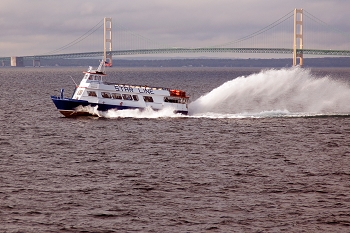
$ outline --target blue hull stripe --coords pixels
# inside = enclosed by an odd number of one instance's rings
[[[59,111],[75,112],[76,108],[80,106],[84,106],[82,107],[89,106],[94,107],[98,106],[97,109],[99,111],[107,111],[111,109],[119,110],[132,109],[138,109],[142,110],[145,108],[136,107],[132,107],[116,105],[104,104],[89,103],[88,101],[82,100],[77,100],[69,98],[65,98],[61,99],[60,97],[55,96],[51,96],[51,98],[56,107]],[[175,111],[175,113],[180,113],[186,115],[189,113],[186,111]]]

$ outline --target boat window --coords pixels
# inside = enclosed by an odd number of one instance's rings
[[[90,96],[97,97],[96,92],[94,91],[87,91],[89,97]]]
[[[91,74],[88,79],[89,80],[93,80],[93,76]]]
[[[105,98],[111,98],[111,94],[108,92],[101,92],[102,97]]]
[[[79,90],[77,94],[77,95],[81,95],[83,92],[83,90]]]
[[[164,102],[175,103],[179,103],[179,99],[176,98],[166,97],[164,98]]]
[[[154,102],[152,97],[150,96],[145,96],[143,97],[145,102]]]
[[[134,95],[132,96],[135,101],[138,101],[139,100],[138,95]]]
[[[170,97],[164,97],[164,102],[175,103],[179,103],[184,104],[188,102],[188,99],[186,98]]]
[[[117,93],[112,93],[112,98],[115,99],[122,99],[122,98],[121,94]]]
[[[124,94],[122,95],[124,100],[132,100],[132,96],[129,94]]]

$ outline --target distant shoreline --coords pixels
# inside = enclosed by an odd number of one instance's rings
[[[268,68],[292,67],[292,58],[270,59],[230,59],[208,58],[178,58],[170,59],[172,58],[164,59],[119,59],[114,56],[113,63],[113,67],[245,67]],[[304,67],[350,67],[350,57],[329,57],[327,58],[304,58]],[[42,66],[90,66],[96,66],[99,62],[100,59],[42,59],[40,62]],[[29,60],[24,62],[24,66],[32,66],[33,62]],[[5,63],[5,68],[11,65]]]

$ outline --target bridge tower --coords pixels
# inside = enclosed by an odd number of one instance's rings
[[[106,62],[106,66],[112,66],[112,18],[106,18],[105,16],[104,21],[104,61]],[[107,45],[109,48],[108,52],[107,50]]]
[[[302,66],[303,66],[303,55],[302,51],[299,53],[297,53],[297,45],[299,41],[299,49],[303,50],[303,9],[295,9],[294,12],[294,34],[293,39],[294,37],[293,52],[293,66],[296,66],[297,64],[297,57],[299,57],[299,65]]]

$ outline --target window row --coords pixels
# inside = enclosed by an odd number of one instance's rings
[[[117,93],[101,92],[101,96],[104,98],[117,99],[124,100],[139,101],[139,99],[138,95],[123,94]],[[153,102],[153,98],[150,96],[145,96],[143,97],[145,102]],[[88,96],[97,97],[97,95],[95,91],[87,91],[88,95]]]
[[[127,100],[135,101],[139,101],[139,99],[138,95],[123,94],[117,93],[101,92],[101,96],[104,98],[114,99]],[[169,96],[171,97],[164,97],[164,102],[173,103],[177,103],[184,104],[188,103],[188,99],[187,98],[183,98],[173,97]],[[147,102],[154,102],[153,97],[151,96],[143,96],[144,101]],[[93,97],[97,97],[97,93],[94,91],[87,91],[88,95],[89,96]],[[78,93],[78,95],[81,95],[82,94],[82,90],[81,89]]]

